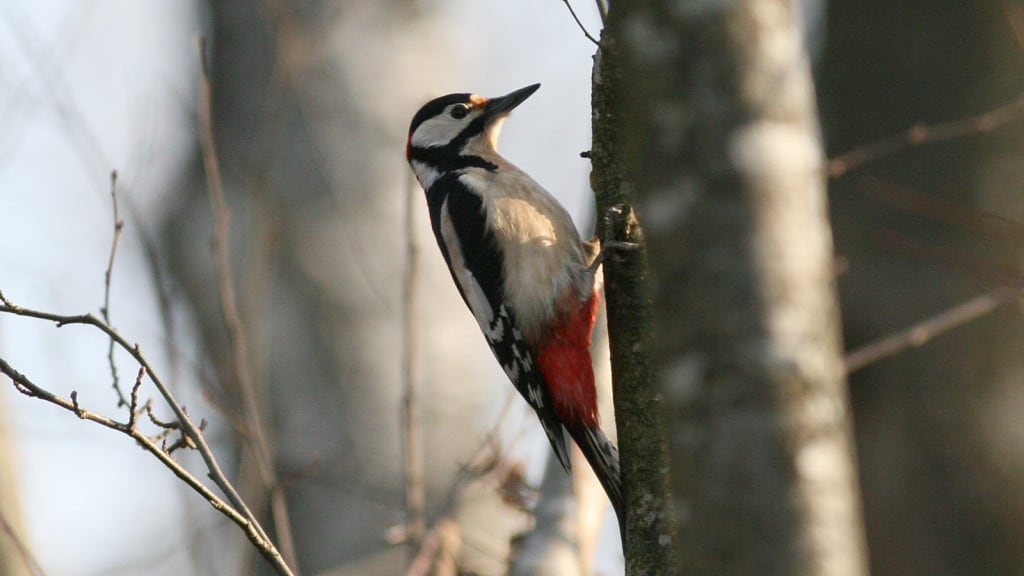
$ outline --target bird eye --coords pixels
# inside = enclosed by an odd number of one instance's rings
[[[470,107],[464,104],[458,104],[453,106],[450,112],[451,117],[458,119],[462,119],[469,113]]]

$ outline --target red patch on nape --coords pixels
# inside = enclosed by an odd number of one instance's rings
[[[411,161],[411,142],[412,134],[410,133],[407,140],[406,153],[406,155],[407,161]]]
[[[592,361],[590,352],[591,336],[598,310],[599,298],[595,290],[594,295],[575,309],[562,314],[558,319],[547,340],[541,343],[537,357],[537,365],[550,390],[556,411],[565,424],[595,426],[599,423]]]

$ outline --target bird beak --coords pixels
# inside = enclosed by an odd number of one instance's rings
[[[486,104],[484,111],[485,120],[489,123],[498,118],[504,117],[536,91],[541,85],[537,83],[514,91],[504,96],[489,99]]]

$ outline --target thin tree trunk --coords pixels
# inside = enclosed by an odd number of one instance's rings
[[[627,574],[650,576],[670,573],[672,530],[669,514],[667,442],[663,432],[663,399],[653,383],[651,352],[651,304],[648,286],[647,256],[640,227],[629,206],[635,202],[635,184],[626,164],[622,133],[619,55],[612,37],[604,35],[595,58],[592,80],[592,116],[593,142],[590,154],[593,165],[591,180],[596,196],[598,233],[602,240],[608,238],[637,244],[641,250],[607,253],[603,268],[613,389],[626,518],[619,518]]]
[[[668,400],[679,573],[688,575],[858,575],[867,572],[833,287],[831,238],[827,224],[820,141],[809,68],[796,25],[793,3],[786,0],[712,0],[673,7],[663,0],[616,4],[609,25],[624,55],[623,109],[628,153],[641,200],[638,210],[646,229],[654,283],[657,373]]]

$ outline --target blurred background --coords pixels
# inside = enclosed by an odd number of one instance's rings
[[[427,215],[402,154],[410,117],[426,99],[452,91],[499,95],[536,81],[544,85],[506,124],[501,150],[556,195],[588,234],[593,202],[587,185],[590,109],[591,45],[559,0],[150,1],[6,1],[0,8],[0,288],[17,305],[69,314],[99,311],[113,231],[110,172],[116,170],[120,217],[125,221],[110,288],[112,324],[139,344],[193,415],[209,421],[208,436],[244,494],[261,503],[267,497],[242,414],[241,394],[222,319],[212,254],[213,220],[200,155],[197,123],[198,37],[208,37],[214,131],[231,218],[230,252],[258,396],[304,574],[402,574],[411,551],[400,542],[405,518],[402,404],[407,344],[412,342],[411,372],[419,385],[428,522],[450,512],[457,524],[441,546],[467,574],[504,574],[513,537],[531,526],[521,507],[544,479],[549,447],[491,357],[452,285],[430,235]],[[1012,304],[915,348],[856,371],[850,381],[873,574],[1024,575],[1024,322]],[[847,346],[855,349],[994,288],[1019,281],[1024,220],[1024,123],[1012,121],[992,131],[969,129],[962,137],[905,149],[831,179],[830,192]],[[16,392],[3,378],[0,401],[0,575],[31,574],[10,545],[15,534],[49,576],[266,573],[237,530],[128,439]],[[1014,0],[968,2],[839,0],[801,3],[815,55],[821,120],[830,157],[920,124],[974,116],[1018,100],[1024,92],[1024,4]],[[37,383],[104,414],[118,415],[103,337],[93,330],[0,315],[0,356]],[[495,437],[502,464],[461,490],[451,491],[461,471]],[[407,207],[417,252],[412,321],[406,324]],[[604,528],[595,573],[622,573],[612,526]],[[590,33],[601,30],[594,2],[572,3]],[[134,378],[135,366],[119,353],[121,380]],[[178,456],[197,471],[193,454]]]

